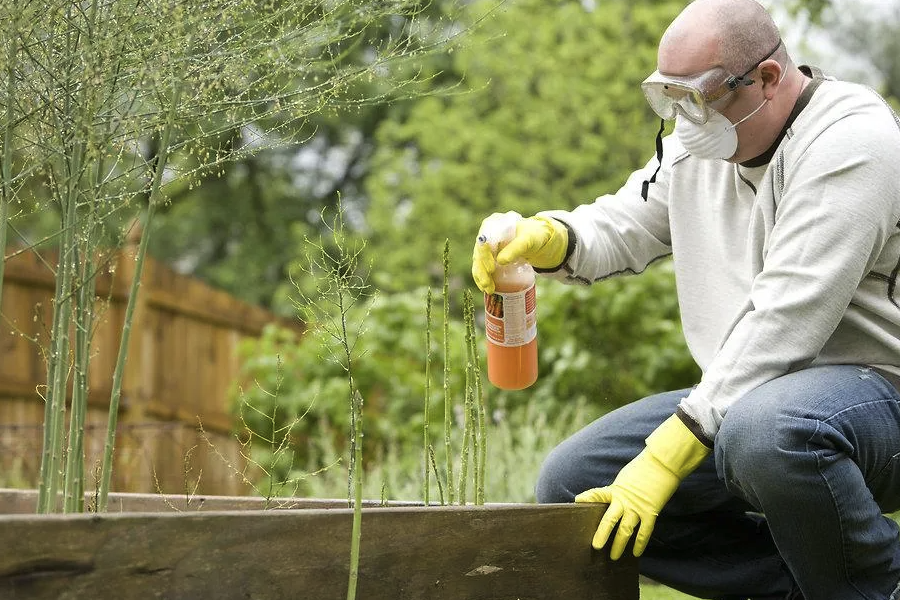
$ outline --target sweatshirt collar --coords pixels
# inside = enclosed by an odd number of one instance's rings
[[[801,66],[800,69],[806,76],[813,80],[802,91],[786,121],[784,126],[779,135],[771,146],[762,154],[739,164],[743,167],[750,168],[763,166],[769,163],[774,156],[778,147],[786,135],[788,130],[797,117],[808,104],[819,85],[824,81],[824,75],[817,67]]]

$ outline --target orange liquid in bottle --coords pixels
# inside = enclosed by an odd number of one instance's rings
[[[488,380],[497,388],[509,390],[520,390],[528,387],[536,381],[538,372],[534,273],[529,265],[508,265],[506,274],[499,269],[495,274],[496,294],[485,296]]]
[[[491,383],[500,389],[513,390],[520,390],[528,387],[536,381],[538,372],[537,365],[537,338],[525,345],[517,347],[504,347],[488,342],[487,349],[488,378]]]

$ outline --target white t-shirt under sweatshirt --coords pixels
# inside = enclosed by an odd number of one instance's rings
[[[817,77],[803,92],[780,140],[763,156],[740,165],[721,160],[698,159],[688,154],[673,134],[664,138],[661,168],[645,202],[641,195],[642,182],[648,180],[659,164],[655,157],[617,192],[571,210],[541,212],[566,224],[575,240],[561,269],[545,275],[570,283],[592,283],[617,274],[642,272],[652,261],[672,254],[683,328],[688,347],[703,373],[700,383],[679,403],[678,414],[703,442],[710,447],[730,406],[755,388],[782,375],[816,365],[837,364],[867,365],[900,375],[900,310],[889,298],[890,281],[900,259],[900,123],[886,102],[869,87]],[[900,304],[900,284],[895,298]]]

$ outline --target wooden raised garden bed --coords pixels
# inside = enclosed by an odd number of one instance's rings
[[[286,510],[262,510],[263,500],[255,498],[170,496],[112,493],[106,514],[32,515],[37,498],[33,491],[0,490],[0,598],[8,600],[154,599],[175,600],[342,600],[346,599],[352,512],[342,501],[297,500]],[[392,502],[388,507],[367,506],[363,511],[358,599],[372,600],[635,600],[639,596],[636,559],[626,558],[614,562],[588,546],[602,510],[592,505],[507,505],[427,507]]]

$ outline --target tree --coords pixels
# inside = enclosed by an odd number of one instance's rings
[[[218,107],[201,116],[194,110],[185,111],[173,133],[164,200],[157,205],[150,250],[153,255],[249,301],[270,305],[275,290],[286,280],[286,266],[295,255],[285,251],[300,228],[299,237],[319,225],[318,213],[342,195],[346,206],[361,203],[356,184],[371,147],[371,133],[389,109],[389,102],[439,90],[446,82],[439,74],[441,55],[462,37],[450,24],[459,8],[456,0],[433,2],[410,0],[388,3],[353,0],[330,3],[279,0],[258,6],[231,0],[217,0],[184,19],[199,24],[207,14],[220,13],[216,42],[202,40],[192,52],[193,72],[205,99]],[[59,208],[48,192],[48,180],[40,174],[20,178],[11,237],[15,243],[37,244],[58,232]],[[114,246],[139,211],[147,208],[150,196],[138,188],[125,208],[108,214],[106,243]],[[154,165],[161,151],[159,131],[149,129],[127,146],[126,158],[137,165]],[[156,40],[127,54],[141,54],[149,69],[179,48],[150,59],[161,42]],[[123,4],[126,28],[139,21],[146,13]],[[7,1],[3,10],[34,9],[39,4],[29,0]],[[20,145],[9,144],[14,158],[34,164],[33,150],[26,155]],[[235,55],[232,46],[235,40],[255,40],[256,47]],[[193,33],[199,41],[211,34],[207,27]],[[206,49],[218,52],[214,66]],[[296,94],[289,90],[305,90],[311,93]]]
[[[461,8],[456,0],[437,0],[426,2],[405,2],[389,6],[340,52],[331,59],[336,69],[366,69],[385,46],[395,45],[414,59],[401,68],[393,67],[394,76],[405,73],[409,84],[392,90],[381,77],[356,78],[344,93],[307,119],[292,135],[302,143],[288,147],[264,148],[241,160],[204,172],[201,185],[172,186],[158,221],[159,234],[151,250],[154,256],[239,297],[288,314],[292,305],[284,298],[290,264],[298,258],[305,236],[321,233],[321,210],[336,208],[339,197],[352,226],[360,222],[367,203],[361,184],[373,146],[374,132],[387,116],[408,110],[411,105],[396,100],[435,93],[455,83],[453,76],[443,72],[447,49],[465,38],[461,29],[453,25]],[[235,147],[258,144],[258,130],[238,129],[224,132],[223,143]]]

